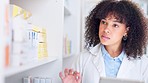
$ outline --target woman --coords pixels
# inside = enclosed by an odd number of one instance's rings
[[[139,8],[132,2],[123,0],[119,1],[113,0],[106,0],[101,2],[91,11],[91,12],[87,19],[86,24],[86,33],[85,31],[86,46],[87,50],[81,53],[82,54],[78,57],[73,66],[72,69],[65,69],[64,72],[65,76],[63,76],[61,72],[60,75],[61,78],[63,83],[99,83],[100,76],[101,77],[110,77],[114,78],[127,79],[143,81],[146,83],[148,83],[148,60],[146,56],[144,54],[144,49],[146,46],[146,42],[148,37],[147,33],[148,29],[147,28],[145,19]]]

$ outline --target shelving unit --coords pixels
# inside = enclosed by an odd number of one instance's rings
[[[64,6],[65,4],[65,8],[64,12],[67,12],[67,8],[69,13],[70,11],[70,14],[64,14],[64,31],[63,42],[64,40],[63,49],[64,47],[63,52],[63,71],[66,68],[70,68],[72,63],[75,58],[75,56],[79,54],[82,48],[81,45],[81,0],[65,0]]]
[[[64,5],[65,5],[64,10],[65,8],[64,13],[65,13],[64,16],[64,34],[63,38],[64,44],[63,49],[64,47],[63,52],[63,56],[64,58],[69,57],[75,55],[79,53],[81,48],[80,44],[81,34],[80,36],[81,32],[81,17],[80,19],[81,13],[81,0],[74,0],[76,1],[70,0],[65,0]]]
[[[22,72],[23,72],[27,70],[29,70],[33,68],[41,66],[45,64],[48,64],[49,63],[57,60],[57,57],[51,57],[53,58],[50,57],[49,59],[45,59],[38,61],[33,62],[28,64],[29,65],[23,65],[18,68],[19,67],[9,67],[5,69],[5,75],[4,73],[5,77],[11,76]]]
[[[29,1],[23,0],[3,0],[5,1],[0,1],[0,6],[2,9],[0,16],[4,18],[0,19],[1,24],[0,25],[1,26],[0,31],[0,36],[1,40],[0,45],[1,52],[0,53],[1,54],[0,58],[0,83],[23,83],[22,80],[23,78],[28,76],[37,77],[45,77],[50,78],[52,79],[52,83],[60,83],[61,81],[59,77],[59,72],[62,71],[62,58],[63,40],[63,32],[64,8],[64,1],[62,0],[33,0]],[[7,67],[3,66],[5,65],[5,52],[6,42],[8,41],[5,36],[6,32],[5,31],[5,23],[6,5],[10,6],[8,5],[13,4],[14,4],[32,13],[32,15],[28,20],[27,18],[28,23],[30,23],[36,25],[40,27],[44,27],[46,29],[47,35],[47,45],[48,57],[45,58],[40,60],[30,62],[24,65],[18,66],[12,66],[8,65]],[[11,18],[9,18],[8,21],[9,23]],[[11,52],[9,56],[11,59]],[[10,13],[8,11],[8,17]],[[11,30],[11,23],[10,25],[9,24]]]

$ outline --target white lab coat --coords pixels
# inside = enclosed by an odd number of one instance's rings
[[[82,79],[82,83],[99,83],[99,78],[102,77],[106,77],[105,70],[104,59],[101,52],[101,48],[100,44],[98,44],[89,51],[82,52],[75,61],[72,67],[75,70],[81,73]],[[145,81],[145,83],[148,83],[148,58],[145,56],[141,57],[141,59],[130,59],[130,60],[125,56],[120,67],[119,71],[117,75],[117,78],[126,79],[137,80],[141,81]]]

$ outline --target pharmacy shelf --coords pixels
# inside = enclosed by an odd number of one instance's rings
[[[68,55],[63,55],[63,59],[68,58],[74,55],[72,54]]]
[[[5,77],[8,77],[14,75],[18,73],[20,73],[27,70],[37,67],[43,65],[47,63],[50,63],[57,60],[57,57],[55,56],[49,56],[51,57],[40,60],[32,62],[28,63],[30,64],[20,66],[10,67],[6,68],[5,71],[5,75],[4,73]]]

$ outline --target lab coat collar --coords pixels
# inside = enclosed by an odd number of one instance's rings
[[[99,48],[101,48],[101,44],[98,44],[94,47],[93,47],[89,50],[92,55],[97,56],[99,52],[100,53],[101,53],[101,49]]]
[[[101,48],[101,44],[99,44],[97,45],[90,50],[91,54],[94,56],[93,60],[92,60],[94,65],[98,71],[101,77],[106,77],[105,70],[104,60],[102,55]]]

